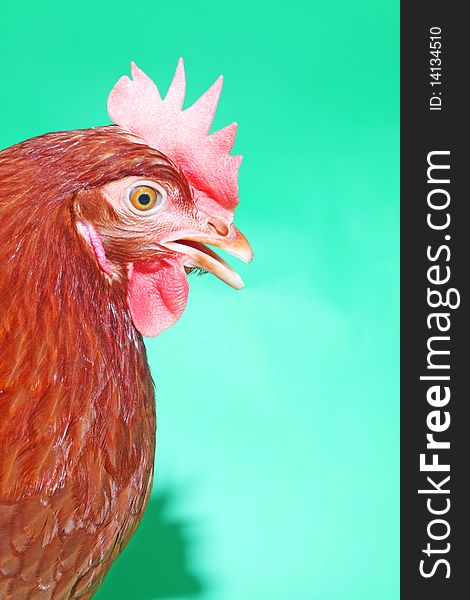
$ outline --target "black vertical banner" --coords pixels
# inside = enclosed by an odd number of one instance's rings
[[[470,70],[470,52],[468,23],[463,14],[465,3],[428,1],[402,3],[401,12],[401,378],[401,599],[460,599],[470,596],[468,581],[470,570],[470,396],[468,389],[470,378],[470,196],[468,188],[470,178],[469,119],[468,74]]]

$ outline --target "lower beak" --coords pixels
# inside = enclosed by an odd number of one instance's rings
[[[199,232],[184,234],[184,237],[172,241],[160,242],[160,245],[174,252],[184,255],[184,265],[189,268],[200,268],[210,272],[229,285],[236,289],[244,288],[244,283],[240,276],[219,256],[204,244],[208,244],[221,249],[248,263],[253,259],[253,252],[246,238],[237,228],[232,225],[229,230],[227,235],[220,235],[216,233]]]

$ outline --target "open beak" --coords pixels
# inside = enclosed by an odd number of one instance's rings
[[[244,283],[240,276],[219,256],[212,250],[205,245],[206,244],[219,248],[239,258],[247,264],[253,259],[253,252],[244,235],[235,227],[231,225],[226,236],[217,233],[201,232],[189,233],[182,238],[171,241],[160,242],[160,245],[174,252],[184,255],[184,265],[189,268],[199,268],[210,272],[229,285],[236,289],[244,288]]]

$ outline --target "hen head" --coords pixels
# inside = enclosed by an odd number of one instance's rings
[[[209,135],[222,84],[221,77],[194,105],[182,111],[185,94],[185,78],[183,62],[180,58],[171,86],[163,100],[153,81],[132,63],[132,80],[122,76],[111,92],[108,102],[109,115],[119,127],[110,127],[136,148],[135,154],[146,153],[141,163],[134,157],[133,168],[125,175],[99,186],[79,188],[74,196],[73,213],[77,229],[93,254],[103,276],[111,281],[127,278],[127,302],[135,326],[141,334],[152,337],[169,327],[181,316],[186,304],[188,293],[187,274],[196,269],[210,272],[236,289],[243,287],[243,281],[227,263],[204,244],[220,248],[247,262],[253,257],[250,245],[233,224],[233,213],[238,201],[238,169],[241,162],[241,156],[230,156],[236,132],[236,123]],[[113,152],[104,147],[103,153]]]
[[[237,289],[243,288],[243,282],[236,272],[206,244],[222,249],[247,262],[252,258],[251,248],[245,238],[228,219],[217,212],[207,215],[200,212],[189,184],[183,174],[162,155],[148,164],[141,175],[132,175],[111,181],[102,186],[78,190],[74,197],[72,208],[77,229],[89,247],[103,276],[110,281],[128,278],[127,301],[134,324],[141,334],[153,337],[170,326],[181,316],[186,304],[188,293],[187,274],[195,269],[211,272],[226,283]]]

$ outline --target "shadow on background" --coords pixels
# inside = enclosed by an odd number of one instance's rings
[[[196,597],[204,590],[204,584],[200,576],[194,572],[189,559],[192,542],[188,530],[189,524],[166,516],[167,510],[171,503],[171,493],[166,491],[151,498],[141,523],[132,540],[112,567],[96,595],[96,600],[148,600],[167,599],[192,596]]]

